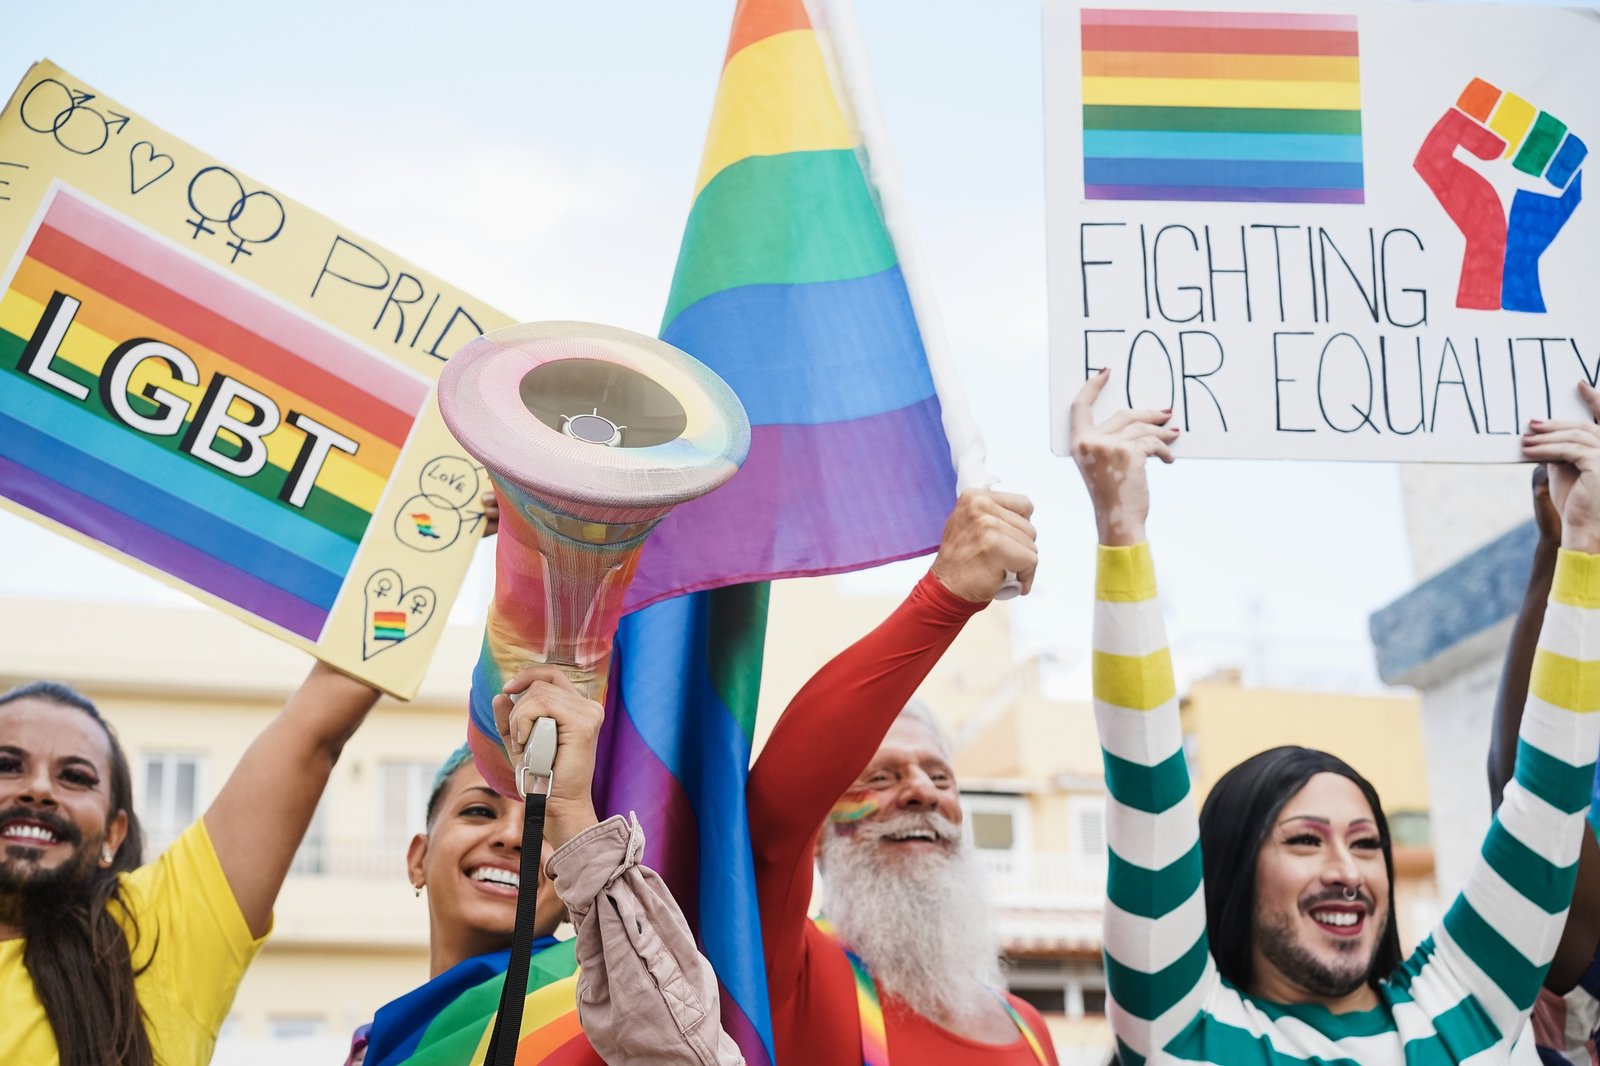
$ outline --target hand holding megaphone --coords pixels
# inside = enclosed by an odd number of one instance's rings
[[[751,445],[748,419],[734,392],[706,366],[664,342],[610,326],[555,321],[507,326],[468,343],[445,364],[438,387],[439,414],[466,453],[482,466],[493,483],[498,509],[495,595],[486,620],[484,650],[473,673],[469,738],[476,764],[494,790],[526,799],[516,928],[487,1059],[495,1066],[514,1066],[530,964],[541,832],[558,846],[596,822],[590,792],[610,656],[629,581],[647,535],[673,508],[714,490],[737,472]]]
[[[605,714],[600,704],[585,697],[557,665],[534,665],[521,670],[505,683],[504,692],[493,700],[496,723],[513,765],[518,767],[519,788],[525,795],[541,790],[547,793],[545,835],[555,848],[597,822],[591,792],[599,732]]]
[[[1036,533],[1029,519],[1033,506],[1026,496],[983,489],[962,493],[944,528],[938,552],[931,569],[935,577],[955,595],[977,603],[1000,598],[1009,586],[1015,589],[1010,595],[1025,594],[1031,587],[1037,563]]]

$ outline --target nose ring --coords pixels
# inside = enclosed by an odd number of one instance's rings
[[[1359,893],[1354,887],[1346,886],[1342,892],[1344,900],[1351,902],[1355,902],[1359,897]]]

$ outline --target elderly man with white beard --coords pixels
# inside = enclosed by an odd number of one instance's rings
[[[1056,1066],[1044,1021],[1030,1005],[1005,993],[999,967],[999,944],[981,872],[960,828],[962,816],[949,741],[913,693],[974,613],[986,607],[1012,571],[1029,590],[1037,560],[1028,499],[994,491],[964,493],[948,521],[930,571],[888,620],[821,669],[788,706],[751,773],[747,791],[777,1062],[827,1066],[940,1063],[955,1066]],[[821,858],[826,922],[808,919],[814,854]]]

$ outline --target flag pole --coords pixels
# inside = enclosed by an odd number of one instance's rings
[[[852,0],[803,0],[814,29],[828,42],[822,50],[841,107],[854,111],[854,122],[862,137],[858,157],[895,248],[941,408],[941,417],[956,474],[957,492],[986,487],[993,482],[986,471],[986,447],[959,380],[932,285],[923,268],[911,215],[899,192],[899,173],[879,106]]]

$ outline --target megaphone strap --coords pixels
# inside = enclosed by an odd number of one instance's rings
[[[511,951],[491,1038],[483,1066],[515,1066],[532,952],[539,882],[542,872],[541,856],[547,794],[533,793],[525,796],[525,817],[519,868],[519,886]]]

